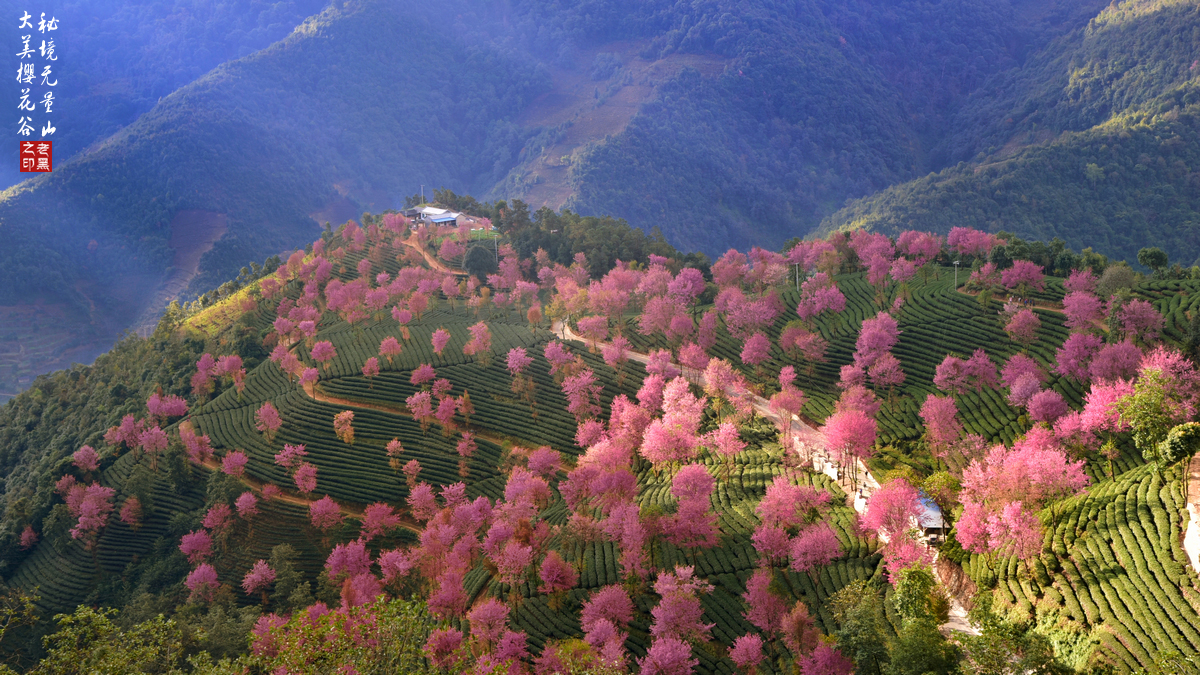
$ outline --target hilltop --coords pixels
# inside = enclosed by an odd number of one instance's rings
[[[95,364],[45,377],[0,410],[0,460],[6,479],[0,538],[9,607],[28,602],[37,623],[10,628],[4,645],[30,665],[54,612],[70,612],[94,637],[51,639],[41,673],[58,660],[118,667],[99,636],[142,641],[161,668],[232,669],[387,672],[398,663],[415,672],[504,666],[564,673],[588,663],[607,672],[729,672],[758,660],[769,673],[802,669],[950,672],[982,663],[985,647],[1060,672],[1162,668],[1200,648],[1194,604],[1199,582],[1181,545],[1187,462],[1197,447],[1200,272],[1173,273],[1158,250],[1141,254],[1157,270],[1151,279],[1096,254],[958,228],[945,240],[928,233],[836,235],[776,252],[757,248],[702,265],[626,226],[565,212],[525,224],[500,242],[484,230],[423,227],[395,213],[368,214],[194,305],[172,308],[149,338],[129,337]],[[950,606],[966,605],[979,636],[939,634]],[[623,260],[581,235],[605,227],[631,248]],[[522,256],[513,244],[541,239],[559,245]],[[89,608],[119,608],[113,624]]]

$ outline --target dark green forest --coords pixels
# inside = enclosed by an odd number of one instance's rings
[[[1064,7],[1053,20],[1031,21],[1021,13],[1021,3],[898,3],[811,3],[791,12],[767,2],[735,14],[706,3],[704,11],[684,12],[683,27],[655,41],[655,48],[716,51],[734,60],[723,76],[711,80],[686,72],[660,92],[660,99],[644,107],[625,132],[591,149],[573,171],[573,207],[585,212],[613,213],[643,227],[658,225],[672,244],[716,254],[745,241],[774,246],[807,230],[850,198],[868,194],[939,166],[936,150],[947,131],[947,115],[990,75],[1017,64],[1027,44],[1041,44],[1051,35],[1086,21],[1087,2]]]
[[[1068,131],[1082,131],[1154,99],[1197,76],[1196,58],[1200,57],[1200,7],[1193,3],[1164,0],[1112,3],[1086,25],[1061,36],[1044,49],[1034,52],[1020,66],[1002,71],[971,95],[955,113],[944,147],[948,162],[971,161],[980,153],[988,155],[1001,151],[1010,140],[1023,146]]]
[[[1011,231],[1023,237],[1048,240],[1057,236],[1075,248],[1089,247],[1132,261],[1140,248],[1153,245],[1171,253],[1171,261],[1187,266],[1200,263],[1200,179],[1195,169],[1200,165],[1200,90],[1190,84],[1093,129],[1067,135],[1053,143],[1027,148],[1010,158],[980,165],[964,164],[889,189],[855,203],[824,221],[826,230],[865,227],[890,232],[913,228],[945,232],[955,226]]]

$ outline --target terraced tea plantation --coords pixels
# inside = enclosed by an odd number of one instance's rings
[[[983,348],[998,367],[1023,348],[1008,338],[1000,321],[1001,301],[993,300],[983,309],[975,298],[954,290],[953,269],[939,268],[925,280],[918,276],[908,282],[910,294],[898,314],[900,338],[893,352],[902,364],[907,379],[883,406],[878,416],[880,442],[885,445],[918,440],[923,432],[918,412],[926,394],[940,393],[933,384],[934,369],[950,353],[966,359],[978,348]],[[836,387],[841,367],[852,362],[860,324],[881,311],[863,272],[834,277],[846,300],[846,310],[835,316],[818,318],[815,328],[829,344],[824,362],[814,364],[791,361],[778,346],[780,332],[797,317],[791,309],[780,316],[768,332],[773,344],[770,357],[759,370],[741,364],[742,342],[731,335],[722,322],[712,354],[740,367],[743,373],[769,392],[779,389],[773,377],[784,365],[794,365],[799,376],[797,383],[808,398],[803,414],[818,423],[830,414],[841,391]],[[986,390],[981,393],[971,392],[957,396],[965,429],[993,442],[1010,443],[1029,428],[1018,421],[1020,412],[1006,403],[1003,390]],[[1047,386],[1061,393],[1072,406],[1080,406],[1083,394],[1077,383],[1053,374],[1055,351],[1069,335],[1062,312],[1038,308],[1034,310],[1041,321],[1039,340],[1027,351],[1051,376]],[[660,336],[649,338],[632,329],[625,333],[640,352],[671,346]],[[1033,297],[1040,304],[1061,300],[1061,279],[1047,282],[1048,291]],[[787,307],[794,309],[799,298],[793,287],[780,293]]]
[[[268,659],[286,618],[368,606],[383,593],[415,599],[437,629],[420,635],[421,662],[449,673],[498,667],[491,657],[552,671],[558,650],[574,650],[645,675],[686,673],[844,675],[895,659],[945,654],[919,673],[992,672],[972,660],[1001,633],[1081,673],[1095,667],[1152,672],[1167,654],[1200,654],[1200,581],[1180,547],[1186,514],[1180,449],[1200,432],[1175,419],[1155,432],[1172,443],[1147,446],[1136,408],[1105,417],[1155,385],[1154,368],[1169,368],[1200,403],[1200,376],[1179,351],[1152,352],[1160,311],[1165,348],[1185,347],[1200,309],[1200,280],[1143,280],[1127,293],[1143,316],[1084,320],[1071,333],[1065,325],[1063,295],[1097,280],[1079,271],[1029,295],[1038,335],[1027,348],[1008,337],[1002,302],[961,292],[942,252],[919,256],[884,238],[851,237],[825,244],[820,266],[853,271],[832,276],[846,304],[805,326],[828,344],[823,359],[804,361],[779,346],[802,299],[786,270],[817,269],[802,244],[787,255],[759,251],[739,260],[736,251],[702,271],[656,255],[594,277],[584,258],[520,260],[510,246],[495,247],[497,272],[481,280],[444,267],[401,217],[389,214],[331,232],[272,272],[163,328],[154,339],[179,347],[184,371],[126,401],[131,383],[112,377],[96,390],[122,408],[95,413],[107,423],[52,458],[9,509],[43,510],[24,523],[8,584],[36,592],[44,616],[119,596],[136,610],[173,605],[189,621],[209,610],[255,622],[253,658]],[[929,404],[929,429],[919,414],[944,358],[983,352],[997,368],[1021,352],[1050,374],[1067,339],[1123,349],[1130,381],[1082,383],[1053,374],[1033,388],[1058,404],[1054,414],[1009,405],[1005,388],[984,386]],[[939,573],[962,573],[992,598],[999,633],[947,642],[938,578],[920,576],[933,558],[929,533],[913,525],[931,494],[945,507],[952,528],[940,547]],[[795,442],[772,424],[778,410],[798,410],[841,463],[860,456],[882,484],[860,492],[861,480],[813,473]],[[729,362],[772,407],[768,420],[731,394],[732,383],[715,393],[651,353],[660,348]],[[609,331],[617,319],[634,352],[624,358],[551,333],[565,322],[578,332]],[[903,375],[869,393],[851,380],[870,348],[895,358]],[[768,319],[748,296],[774,284],[782,310],[761,337],[742,340],[729,327]],[[692,334],[694,318],[719,306],[715,345],[698,355],[664,336]],[[635,329],[656,300],[671,304],[670,326],[648,337]],[[906,280],[869,284],[881,254]],[[930,450],[939,424],[954,431],[940,460]],[[1116,407],[1065,417],[1107,394]],[[280,595],[267,593],[276,578],[268,560],[291,585]],[[1142,456],[1145,446],[1164,457],[1161,473]],[[1146,337],[1123,325],[1117,320],[1150,325]],[[985,253],[994,236],[969,234]],[[1193,414],[1188,401],[1157,409]],[[747,346],[756,340],[768,356],[760,362]],[[1008,268],[1040,275],[1028,260]],[[965,590],[952,600],[966,606],[975,599]],[[54,391],[37,390],[52,410]]]
[[[244,450],[251,458],[245,470],[255,480],[290,487],[288,473],[273,460],[284,444],[303,444],[318,473],[317,495],[327,494],[344,507],[357,508],[378,501],[402,505],[409,494],[404,476],[390,467],[385,445],[395,437],[403,444],[402,461],[419,460],[422,479],[440,487],[460,481],[455,435],[446,437],[435,422],[425,432],[405,407],[404,400],[421,389],[410,382],[413,369],[428,363],[453,384],[452,396],[468,392],[475,410],[468,423],[478,442],[466,481],[469,497],[503,498],[504,480],[499,468],[510,447],[549,447],[571,456],[582,452],[574,440],[576,423],[541,351],[553,337],[548,331],[501,321],[491,321],[494,354],[502,355],[513,347],[525,347],[535,360],[525,373],[535,382],[534,405],[510,392],[512,378],[498,355],[486,367],[461,353],[475,316],[436,310],[407,325],[410,337],[391,364],[380,359],[381,374],[369,379],[361,375],[361,365],[387,336],[400,337],[400,326],[390,318],[352,328],[343,322],[324,324],[316,339],[330,339],[338,352],[312,394],[287,378],[276,364],[265,361],[247,375],[245,391],[227,390],[190,418],[198,431],[209,436],[216,451]],[[771,425],[759,422],[758,446],[741,454],[728,481],[720,481],[713,499],[723,540],[716,549],[688,551],[660,542],[650,555],[657,569],[692,564],[718,588],[703,600],[707,620],[716,624],[713,635],[724,647],[754,628],[743,617],[742,594],[757,557],[748,539],[759,519],[753,511],[770,481],[784,471],[784,449],[774,442]],[[481,565],[464,582],[472,603],[488,593],[507,598],[514,590],[524,599],[514,611],[513,624],[528,633],[531,649],[540,650],[546,640],[577,636],[579,605],[594,589],[623,582],[613,542],[566,543],[567,557],[580,568],[580,584],[567,595],[566,604],[553,611],[532,582],[511,590]],[[852,509],[837,505],[830,518],[845,553],[835,562],[811,575],[785,572],[790,600],[805,599],[826,632],[836,626],[826,604],[828,597],[853,580],[873,578],[880,570],[876,544],[859,534]],[[289,542],[301,550],[303,569],[317,570],[331,545],[354,538],[353,529],[323,543],[301,507],[274,501],[234,559],[243,566],[268,554],[274,543]],[[618,393],[635,399],[645,373],[639,363],[625,363],[623,377],[578,343],[568,345],[596,374],[603,389],[600,399],[604,417]],[[644,507],[671,507],[670,477],[646,466],[638,475],[640,502]],[[630,653],[643,657],[650,644],[650,599],[643,599],[630,629]],[[255,427],[254,412],[268,400],[278,409],[284,423],[271,443]],[[337,440],[332,417],[343,410],[354,411],[354,445]],[[706,672],[733,673],[737,669],[718,647],[701,654]],[[827,478],[802,472],[797,475],[832,494],[834,504],[844,504],[845,494]],[[539,516],[552,525],[566,525],[568,510],[558,497]],[[429,338],[439,327],[448,330],[452,338],[440,356],[433,353]]]
[[[1050,635],[1062,641],[1066,652],[1084,658],[1095,644],[1103,657],[1128,670],[1152,669],[1159,655],[1170,652],[1186,655],[1200,653],[1200,594],[1196,590],[1200,583],[1181,546],[1185,495],[1179,466],[1160,477],[1148,466],[1141,466],[1059,505],[1044,515],[1050,524],[1045,541],[1047,550],[1028,567],[1016,561],[967,555],[960,549],[947,555],[958,560],[981,588],[994,588],[997,602],[1045,625]]]

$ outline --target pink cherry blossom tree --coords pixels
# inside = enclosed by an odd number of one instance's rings
[[[276,572],[268,564],[266,560],[260,559],[253,565],[251,569],[243,578],[242,587],[246,594],[250,596],[261,594],[263,605],[267,603],[267,588],[276,580]]]
[[[1079,292],[1093,292],[1099,279],[1091,269],[1085,269],[1083,270],[1072,270],[1063,285],[1068,293]]]
[[[972,389],[980,392],[985,388],[994,388],[998,385],[997,368],[982,348],[975,350],[971,358],[964,360],[949,354],[935,370],[934,383],[939,389],[955,394],[963,394]]]
[[[1041,427],[1035,427],[1011,448],[996,446],[982,459],[973,461],[964,471],[960,496],[964,509],[957,526],[957,536],[967,550],[982,553],[997,553],[1025,559],[1041,551],[1041,527],[1034,514],[1048,503],[1079,492],[1090,482],[1083,470],[1083,460],[1071,462],[1057,443],[1051,430]]]
[[[655,638],[645,656],[637,660],[640,675],[690,675],[699,663],[698,659],[693,658],[691,646],[686,642],[680,639],[671,637]]]
[[[747,634],[736,639],[729,653],[731,659],[741,672],[747,675],[752,675],[757,672],[759,665],[765,657],[763,650],[763,640],[759,635]]]
[[[373,378],[380,374],[380,366],[377,357],[369,357],[364,363],[361,371],[363,376],[367,378],[369,382],[373,380]],[[373,382],[371,385],[373,389]]]
[[[165,432],[158,426],[152,426],[142,433],[139,439],[141,450],[151,458],[151,467],[156,470],[157,459],[160,454],[168,448],[169,444],[169,439]]]
[[[1121,342],[1106,345],[1095,352],[1088,366],[1088,374],[1092,381],[1110,381],[1118,379],[1130,379],[1134,377],[1142,360],[1142,351],[1128,338]]]
[[[157,392],[147,400],[147,408],[150,415],[161,421],[165,421],[169,418],[182,416],[187,414],[188,407],[186,401],[180,397],[172,395],[164,396]]]
[[[923,266],[934,259],[941,253],[943,243],[942,238],[931,233],[909,230],[901,233],[896,242],[899,251],[913,258],[918,267]]]
[[[1056,352],[1055,364],[1055,372],[1066,377],[1070,377],[1081,382],[1086,382],[1089,378],[1089,368],[1092,358],[1102,345],[1101,339],[1089,333],[1076,333],[1068,337]]]
[[[594,372],[590,369],[586,369],[576,375],[564,378],[561,386],[568,403],[567,410],[576,417],[577,423],[581,423],[586,419],[594,417],[600,413],[599,399],[604,387],[598,382]]]
[[[745,341],[741,355],[741,359],[745,364],[753,366],[758,366],[770,357],[770,340],[762,332],[756,332],[750,338]]]
[[[180,550],[185,556],[190,564],[196,564],[206,559],[211,555],[212,541],[210,536],[206,530],[197,530],[184,535],[181,539]]]
[[[232,524],[233,520],[232,511],[226,502],[218,502],[208,509],[202,522],[204,526],[219,536]]]
[[[266,438],[268,443],[272,442],[275,435],[278,430],[282,425],[282,420],[277,409],[270,401],[264,402],[258,409],[255,414],[256,424],[256,429],[263,433]]]
[[[185,584],[190,591],[189,601],[196,601],[211,602],[215,597],[219,584],[216,571],[209,563],[202,563],[197,567],[186,577]]]
[[[244,475],[245,467],[248,462],[248,457],[243,451],[235,450],[226,453],[222,460],[222,470],[225,474],[236,477],[240,477]]]
[[[354,430],[352,425],[354,417],[353,411],[346,410],[339,413],[334,416],[333,425],[337,437],[343,442],[349,445],[353,445],[354,437]]]
[[[405,400],[405,404],[407,409],[420,424],[423,432],[426,432],[434,414],[431,392],[426,391],[421,391],[409,396]]]
[[[336,356],[336,350],[330,341],[319,341],[314,344],[310,351],[310,355],[313,360],[321,364],[324,370],[328,371],[330,363]]]
[[[862,518],[863,526],[875,532],[884,545],[884,562],[889,581],[897,580],[901,570],[916,564],[929,564],[933,558],[921,538],[918,519],[923,510],[917,489],[903,479],[895,479],[886,483],[873,493],[867,503],[867,509]]]
[[[819,273],[801,284],[801,294],[796,311],[801,320],[810,325],[813,320],[827,312],[835,314],[844,311],[846,301],[845,297],[830,276],[824,273]]]
[[[29,550],[38,543],[38,535],[31,525],[26,525],[19,539],[19,547],[23,550]]]
[[[713,624],[704,624],[701,620],[703,612],[698,595],[713,591],[713,587],[709,582],[695,575],[692,567],[677,566],[673,572],[669,571],[660,572],[653,588],[661,599],[655,608],[651,610],[652,621],[650,632],[655,639],[670,638],[685,640],[707,641]]]
[[[822,523],[804,529],[792,539],[790,546],[791,569],[800,572],[807,572],[812,573],[817,567],[827,565],[841,555],[841,544],[836,535],[828,524]]]
[[[1038,340],[1038,332],[1041,326],[1041,321],[1031,309],[1024,309],[1015,313],[1005,326],[1005,331],[1012,340],[1027,349]]]
[[[1026,405],[1030,418],[1036,422],[1043,422],[1051,426],[1058,419],[1069,412],[1069,407],[1060,393],[1052,389],[1046,389],[1030,396]]]
[[[97,471],[99,468],[99,456],[95,449],[85,444],[72,454],[72,463],[82,471],[87,472]]]
[[[1094,294],[1086,291],[1075,291],[1067,294],[1063,300],[1063,311],[1067,318],[1065,325],[1073,331],[1080,332],[1092,331],[1096,328],[1095,324],[1104,317],[1103,304]]]
[[[388,336],[381,341],[379,349],[379,355],[386,358],[389,364],[392,364],[393,358],[401,354],[403,350],[398,340],[392,336]]]
[[[1009,387],[1009,392],[1006,398],[1007,402],[1011,405],[1017,407],[1027,406],[1030,400],[1041,391],[1041,383],[1035,375],[1031,373],[1023,373],[1016,378]]]
[[[492,336],[487,324],[481,321],[469,327],[471,336],[471,340],[464,345],[463,350],[464,355],[474,356],[479,363],[485,367],[490,363],[490,359],[492,346]]]
[[[821,430],[827,445],[834,453],[840,465],[844,467],[850,466],[852,474],[852,481],[856,482],[858,473],[856,465],[857,461],[869,458],[873,451],[877,432],[877,422],[860,409],[849,409],[836,412],[827,419]]]
[[[855,365],[865,370],[871,367],[880,358],[891,350],[897,343],[901,332],[895,319],[892,315],[886,312],[881,312],[872,317],[864,320],[856,342],[856,350],[854,356]]]
[[[717,518],[711,507],[711,495],[716,482],[703,465],[690,464],[681,468],[672,480],[671,494],[677,499],[677,510],[673,517],[666,521],[665,530],[666,539],[673,544],[685,548],[710,548],[717,544]]]
[[[603,316],[590,316],[579,319],[576,323],[581,334],[588,342],[589,350],[594,353],[597,347],[597,343],[604,341],[608,336],[608,319]]]
[[[1003,366],[1001,372],[1001,380],[1006,387],[1012,387],[1023,376],[1029,376],[1040,385],[1046,381],[1047,375],[1036,360],[1025,354],[1019,353],[1013,355]]]
[[[1126,338],[1140,344],[1149,344],[1157,339],[1164,326],[1164,318],[1152,304],[1145,300],[1135,299],[1125,302],[1120,309],[1120,316],[1121,326]]]
[[[242,493],[235,501],[235,508],[238,512],[238,516],[246,520],[258,514],[258,500],[252,492],[247,491]]]
[[[431,336],[431,344],[436,355],[441,356],[443,351],[449,342],[451,337],[450,333],[445,328],[438,328]]]
[[[89,550],[94,550],[99,532],[106,526],[113,509],[113,499],[115,492],[114,488],[104,487],[96,482],[84,488],[77,508],[73,511],[77,517],[76,525],[70,530],[72,538],[82,540]]]
[[[1002,271],[1001,276],[1001,283],[1018,297],[1027,298],[1032,290],[1042,291],[1044,287],[1044,277],[1043,268],[1035,263],[1024,260],[1015,260],[1012,266]]]
[[[961,436],[963,428],[957,417],[957,407],[954,397],[940,397],[933,394],[928,394],[920,410],[920,415],[924,423],[926,440],[935,456],[943,457],[948,451]]]
[[[550,374],[556,377],[556,380],[561,382],[561,378],[565,377],[567,368],[570,364],[574,363],[575,359],[574,355],[566,348],[562,342],[556,341],[550,341],[543,350],[546,359],[551,365]]]
[[[302,493],[307,494],[312,492],[316,489],[318,468],[315,465],[307,462],[302,462],[296,470],[293,477],[298,490]]]
[[[890,397],[895,388],[904,383],[906,376],[898,359],[892,353],[888,352],[881,355],[867,370],[867,375],[874,386],[887,389]]]
[[[961,255],[969,255],[979,257],[987,256],[993,248],[1002,241],[994,235],[971,228],[965,227],[952,227],[945,241],[952,250]]]
[[[398,528],[400,524],[400,516],[394,512],[392,506],[378,502],[368,506],[364,509],[360,534],[363,541],[369,541],[374,538],[385,534],[390,530]]]
[[[343,517],[339,505],[327,495],[309,505],[310,519],[313,526],[323,531],[327,531],[343,522]]]
[[[748,609],[743,615],[747,620],[765,633],[774,633],[779,630],[781,619],[787,612],[787,608],[783,598],[771,591],[771,585],[775,573],[768,567],[760,566],[755,570],[746,584],[746,591],[742,596]]]
[[[131,495],[125,499],[119,514],[119,518],[121,522],[135,530],[139,528],[143,517],[143,509],[140,501],[135,495]]]
[[[811,652],[797,661],[799,675],[851,675],[854,671],[854,663],[850,659],[843,655],[839,649],[825,642],[819,642]]]

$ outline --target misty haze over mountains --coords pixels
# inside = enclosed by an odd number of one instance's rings
[[[1190,2],[723,2],[451,2],[254,3],[83,3],[62,8],[57,170],[9,190],[0,202],[0,307],[15,329],[0,336],[2,392],[53,366],[90,358],[126,328],[148,325],[171,297],[191,298],[237,275],[240,268],[309,241],[320,225],[403,205],[406,196],[443,187],[485,200],[522,199],[531,206],[624,218],[644,231],[656,228],[675,246],[716,256],[732,245],[778,247],[791,238],[842,227],[923,228],[944,232],[956,223],[1066,243],[1130,259],[1142,245],[1158,244],[1187,266],[1200,256],[1192,111],[1197,6]],[[35,332],[45,339],[21,354],[15,343]],[[16,181],[15,148],[1,178]]]

